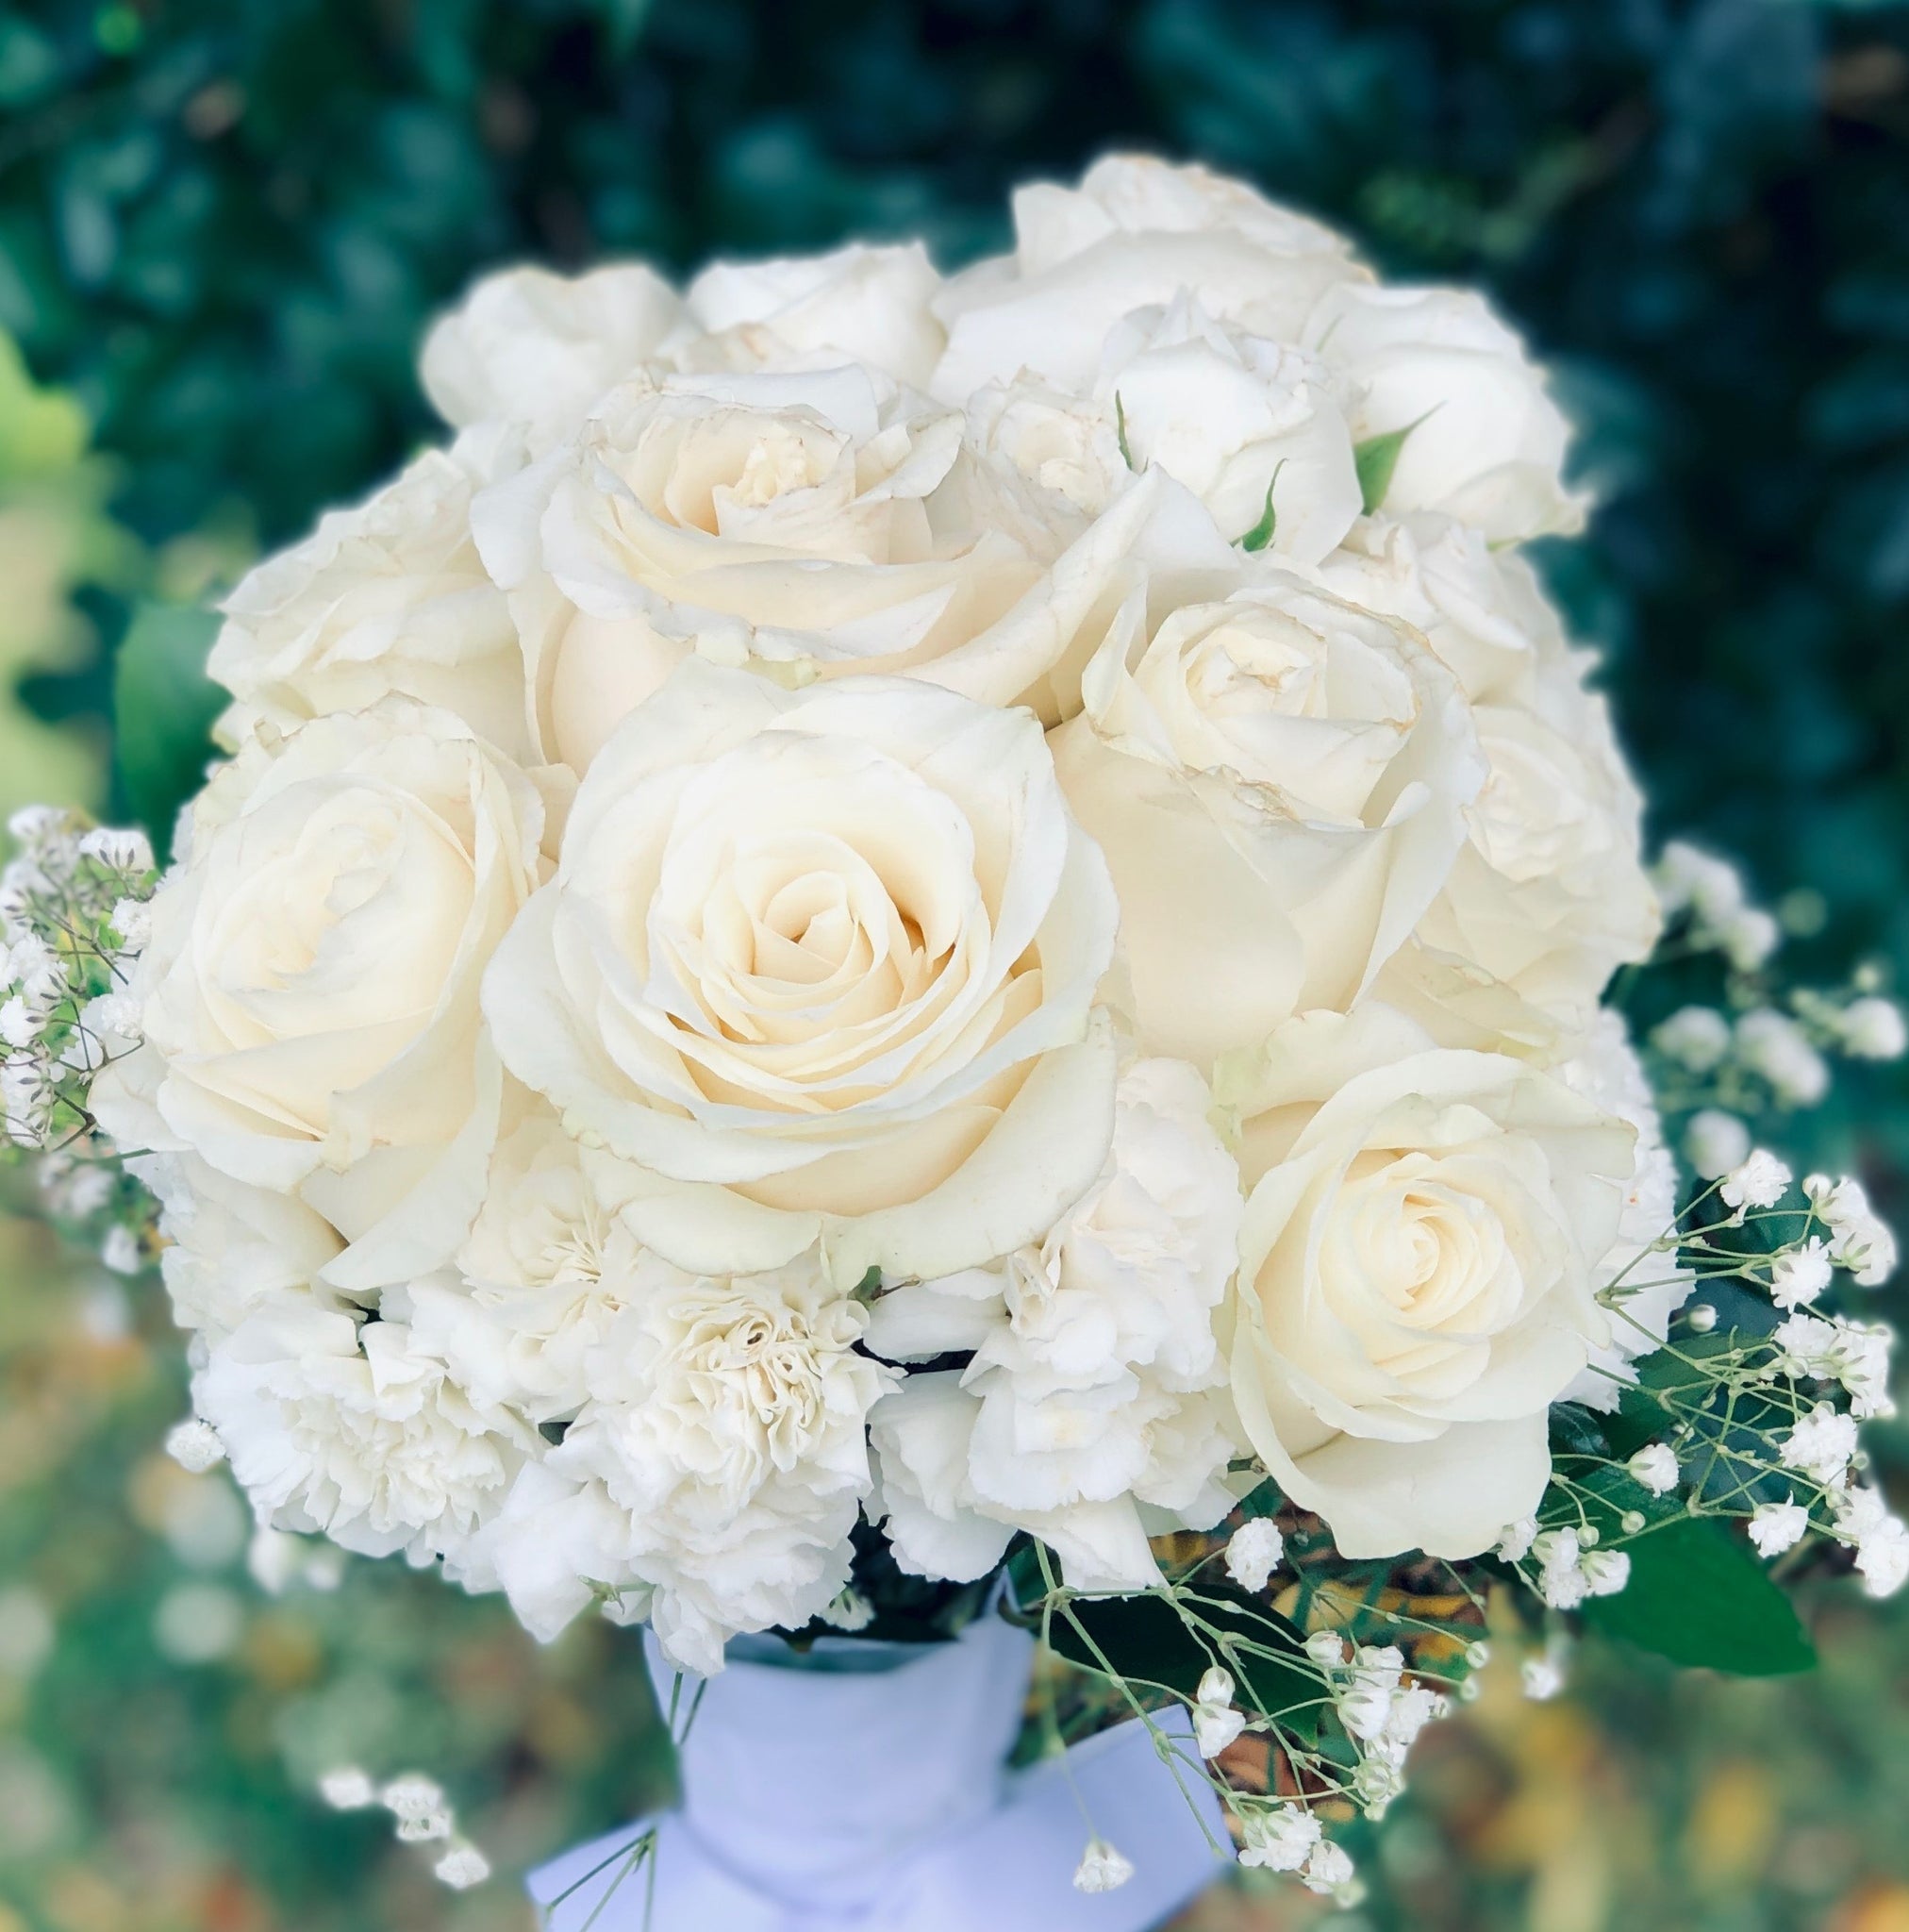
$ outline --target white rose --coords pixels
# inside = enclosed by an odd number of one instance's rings
[[[1225,1371],[1214,1322],[1234,1269],[1241,1203],[1237,1166],[1206,1119],[1212,1097],[1197,1071],[1180,1061],[1141,1060],[1121,1075],[1112,1152],[1104,1176],[1044,1238],[992,1267],[891,1291],[874,1305],[868,1341],[873,1352],[902,1361],[971,1350],[970,1366],[957,1376],[914,1375],[872,1417],[890,1540],[904,1569],[964,1580],[991,1568],[1016,1528],[1032,1532],[1059,1552],[1070,1584],[1092,1590],[1152,1588],[1159,1577],[1147,1535],[1172,1526],[1211,1527],[1236,1501],[1221,1481],[1237,1449],[1224,1417]],[[962,1467],[944,1487],[935,1475],[958,1458]],[[929,1466],[919,1473],[910,1460],[932,1445]]]
[[[1004,385],[992,384],[976,391],[967,403],[967,435],[974,447],[1010,466],[1038,491],[1049,492],[1087,515],[1099,515],[1116,497],[1133,487],[1136,472],[1121,447],[1121,423],[1112,402],[1066,395],[1029,377]]]
[[[847,672],[910,672],[991,703],[1035,702],[1058,715],[1044,685],[1059,666],[1085,657],[1151,497],[1072,535],[1033,523],[964,456],[957,415],[908,415],[861,369],[842,368],[809,374],[693,378],[617,392],[572,443],[479,500],[477,541],[492,575],[511,592],[525,643],[543,752],[582,772],[616,725],[689,656],[760,667],[790,684]]]
[[[1484,777],[1474,731],[1454,680],[1415,633],[1270,570],[1223,601],[1177,608],[1146,639],[1137,606],[1126,609],[1083,676],[1084,713],[1053,734],[1056,768],[1077,818],[1104,851],[1123,908],[1122,949],[1143,1046],[1205,1065],[1223,1050],[1253,1044],[1300,1009],[1349,1005],[1409,935],[1439,891],[1466,835],[1463,812]]]
[[[826,1286],[810,1257],[771,1274],[716,1278],[692,1276],[648,1257],[640,1269],[639,1294],[611,1324],[589,1360],[591,1398],[487,1541],[484,1556],[541,1634],[589,1605],[595,1581],[633,1594],[673,1663],[706,1675],[722,1668],[723,1641],[736,1632],[803,1625],[828,1605],[849,1579],[851,1532],[871,1482],[865,1419],[895,1374],[858,1352],[866,1310]],[[547,1531],[594,1546],[589,1560],[552,1579],[541,1549]]]
[[[1653,1245],[1675,1226],[1681,1191],[1677,1165],[1667,1144],[1649,1079],[1633,1045],[1622,1014],[1602,1008],[1580,1055],[1558,1069],[1558,1076],[1604,1112],[1631,1124],[1636,1134],[1632,1173],[1624,1193],[1617,1241],[1596,1263],[1592,1285],[1613,1309],[1608,1342],[1593,1348],[1587,1368],[1566,1390],[1563,1396],[1609,1412],[1617,1407],[1624,1383],[1635,1380],[1635,1361],[1664,1345],[1671,1315],[1688,1299],[1695,1283],[1675,1254],[1656,1252]]]
[[[1547,1411],[1605,1336],[1591,1270],[1615,1241],[1635,1135],[1556,1080],[1510,1057],[1432,1048],[1421,1031],[1382,1005],[1352,1014],[1308,1013],[1220,1072],[1215,1088],[1244,1118],[1242,1168],[1253,1184],[1244,1219],[1232,1386],[1242,1427],[1270,1472],[1290,1498],[1323,1516],[1347,1557],[1385,1556],[1417,1547],[1448,1558],[1475,1555],[1536,1505],[1548,1480]]]
[[[1481,531],[1450,517],[1423,511],[1408,517],[1368,516],[1355,523],[1340,548],[1320,561],[1318,575],[1333,592],[1368,609],[1402,619],[1422,633],[1474,703],[1532,703],[1542,670],[1568,662],[1571,656],[1560,620],[1528,561],[1514,552],[1493,548]]]
[[[1325,290],[1300,340],[1363,391],[1352,414],[1353,434],[1359,443],[1406,430],[1380,506],[1392,514],[1438,509],[1478,528],[1494,542],[1518,541],[1545,533],[1568,533],[1583,526],[1585,504],[1561,482],[1569,429],[1519,339],[1473,291],[1390,287],[1342,280]]]
[[[1649,958],[1662,925],[1657,902],[1644,869],[1641,848],[1642,801],[1613,736],[1606,702],[1566,669],[1542,680],[1541,710],[1518,705],[1479,705],[1472,714],[1487,769],[1484,787],[1465,809],[1468,840],[1417,932],[1421,944],[1481,969],[1557,1023],[1567,1038],[1581,1038],[1616,967]]]
[[[698,274],[686,293],[686,308],[712,340],[689,346],[686,358],[705,367],[713,359],[739,368],[821,367],[851,361],[875,368],[917,389],[925,389],[945,344],[945,335],[930,306],[942,282],[920,242],[887,247],[854,244],[826,255],[750,262],[714,262]]]
[[[421,375],[431,403],[455,428],[484,422],[524,424],[539,443],[563,434],[583,419],[595,400],[652,360],[667,357],[667,344],[695,333],[674,291],[646,265],[628,263],[603,266],[572,278],[537,267],[513,268],[480,279],[459,307],[435,324],[421,351]]]
[[[960,404],[986,383],[1009,383],[1023,372],[1075,395],[1090,391],[1108,333],[1135,310],[1167,308],[1185,292],[1196,296],[1211,317],[1276,342],[1293,342],[1325,289],[1366,274],[1351,260],[1346,241],[1306,217],[1272,206],[1245,186],[1195,167],[1176,167],[1148,158],[1114,156],[1094,164],[1076,190],[1045,183],[1023,187],[1014,196],[1017,247],[1008,258],[980,263],[949,280],[934,306],[949,331],[949,344],[930,389],[935,395]]]
[[[1201,501],[1228,542],[1249,536],[1270,518],[1270,530],[1253,547],[1315,564],[1340,542],[1358,515],[1361,500],[1351,439],[1323,366],[1300,352],[1221,326],[1184,296],[1166,309],[1139,309],[1110,331],[1091,395],[1069,401],[1033,378],[982,388],[968,400],[970,430],[979,445],[1004,456],[1031,481],[1096,514],[1150,465],[1157,465]]]
[[[236,1180],[191,1154],[156,1154],[132,1158],[126,1166],[151,1190],[160,1204],[159,1230],[166,1242],[159,1260],[176,1324],[215,1342],[231,1333],[263,1299],[283,1291],[308,1288],[345,1245],[338,1231],[296,1196]]]
[[[487,575],[470,533],[473,491],[492,480],[507,458],[473,431],[447,452],[428,451],[361,506],[324,515],[312,536],[254,568],[224,602],[224,623],[208,658],[208,674],[233,692],[235,701],[220,721],[220,737],[234,748],[267,723],[284,731],[328,712],[360,710],[393,693],[449,709],[513,757],[529,756],[524,666],[515,625],[504,594]]]
[[[541,800],[523,774],[448,713],[392,699],[371,711],[313,721],[271,752],[255,742],[217,774],[191,808],[187,849],[152,901],[153,934],[134,974],[145,1042],[95,1081],[92,1105],[106,1129],[126,1150],[191,1151],[233,1179],[298,1195],[354,1243],[324,1270],[332,1286],[356,1293],[429,1268],[455,1249],[478,1204],[501,1092],[501,1073],[483,1028],[477,984],[491,952],[540,878]]]
[[[265,1298],[234,1333],[216,1343],[192,1383],[196,1412],[216,1428],[236,1474],[262,1519],[280,1530],[322,1533],[360,1555],[382,1556],[405,1549],[419,1560],[457,1552],[501,1506],[523,1458],[540,1445],[533,1431],[502,1412],[480,1408],[458,1388],[440,1360],[416,1348],[403,1320],[360,1321],[358,1311],[318,1293],[282,1292]]]
[[[1310,565],[1338,545],[1360,513],[1361,498],[1350,433],[1326,367],[1300,351],[1214,323],[1195,302],[1183,295],[1163,312],[1140,310],[1110,333],[1098,389],[1117,397],[1130,452],[1137,464],[1156,463],[1204,502],[1228,541],[1237,541],[1261,525],[1270,503],[1273,528],[1260,547]]]
[[[691,660],[622,725],[578,791],[556,876],[527,907],[486,975],[485,1001],[511,1072],[559,1108],[567,1127],[646,1169],[653,1194],[622,1209],[643,1242],[686,1268],[751,1272],[784,1264],[822,1238],[837,1280],[853,1285],[872,1265],[898,1274],[949,1274],[1038,1238],[1098,1174],[1112,1131],[1112,1050],[1089,1008],[1111,954],[1116,907],[1100,856],[1069,819],[1038,722],[905,679],[845,678],[790,694],[763,679]]]
[[[630,1185],[622,1163],[570,1140],[553,1117],[539,1109],[502,1139],[492,1158],[482,1206],[452,1269],[411,1284],[412,1331],[480,1402],[510,1407],[538,1424],[574,1414],[588,1397],[587,1363],[621,1310],[640,1293],[646,1257],[617,1213]]]

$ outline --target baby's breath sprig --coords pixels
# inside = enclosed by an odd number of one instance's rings
[[[430,1846],[434,1854],[433,1874],[446,1887],[461,1891],[483,1883],[491,1875],[490,1863],[473,1843],[457,1833],[455,1810],[440,1784],[421,1773],[406,1773],[380,1784],[359,1766],[340,1766],[320,1777],[319,1791],[325,1803],[338,1810],[364,1810],[379,1806],[392,1817],[394,1836],[402,1842]]]
[[[1296,1874],[1309,1889],[1350,1906],[1361,1893],[1350,1854],[1328,1832],[1359,1814],[1377,1820],[1403,1789],[1406,1757],[1420,1732],[1470,1692],[1473,1673],[1488,1660],[1484,1587],[1465,1567],[1419,1557],[1399,1562],[1350,1563],[1336,1553],[1320,1519],[1284,1506],[1266,1484],[1244,1503],[1229,1533],[1176,1536],[1158,1545],[1162,1586],[1143,1598],[1097,1598],[1066,1588],[1049,1551],[1030,1543],[1010,1562],[1015,1614],[1038,1631],[1048,1664],[1037,1673],[1048,1751],[1121,1716],[1140,1719],[1185,1791],[1203,1783],[1220,1799],[1241,1864]],[[1109,1885],[1119,1851],[1094,1837],[1082,1867],[1090,1889]]]
[[[140,1020],[129,988],[131,967],[148,940],[150,897],[158,878],[150,842],[141,831],[89,825],[75,813],[36,806],[14,813],[7,825],[16,855],[0,873],[0,1150],[34,1161],[48,1210],[118,1273],[136,1274],[152,1251],[150,1199],[97,1134],[88,1097],[101,1069],[139,1044]]]
[[[1895,1412],[1889,1390],[1890,1328],[1838,1312],[1834,1304],[1845,1289],[1876,1286],[1895,1266],[1895,1241],[1856,1181],[1812,1174],[1799,1187],[1786,1164],[1755,1148],[1702,1191],[1655,1249],[1677,1254],[1696,1287],[1665,1344],[1645,1358],[1607,1420],[1583,1410],[1561,1411],[1552,1482],[1538,1514],[1508,1528],[1498,1556],[1549,1610],[1569,1611],[1626,1589],[1635,1563],[1661,1554],[1657,1540],[1677,1524],[1712,1520],[1743,1525],[1750,1546],[1764,1559],[1801,1560],[1811,1549],[1847,1548],[1869,1594],[1888,1595],[1909,1579],[1909,1533],[1875,1491],[1862,1485],[1858,1421]],[[1600,1295],[1615,1322],[1631,1322],[1620,1283]],[[1556,1671],[1536,1670],[1538,1690],[1549,1694]]]
[[[1881,967],[1862,965],[1842,987],[1785,987],[1777,961],[1784,935],[1783,921],[1751,902],[1739,872],[1727,861],[1680,841],[1668,843],[1652,874],[1668,924],[1652,966],[1712,957],[1724,967],[1721,1004],[1685,1004],[1652,1027],[1647,1036],[1657,1099],[1668,1114],[1690,1116],[1683,1138],[1685,1154],[1702,1176],[1712,1179],[1742,1160],[1751,1147],[1750,1117],[1818,1107],[1832,1089],[1832,1058],[1892,1061],[1909,1051],[1909,1025],[1899,1004],[1885,996]]]

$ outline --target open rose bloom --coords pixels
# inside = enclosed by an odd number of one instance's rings
[[[1344,1861],[1301,1800],[1342,1788],[1379,1809],[1447,1672],[1353,1623],[1354,1606],[1423,1597],[1470,1640],[1490,1578],[1526,1577],[1557,1607],[1615,1594],[1673,1505],[1684,1437],[1624,1475],[1634,1385],[1692,1289],[1651,1078],[1606,991],[1654,949],[1664,914],[1640,853],[1641,803],[1594,678],[1518,545],[1580,527],[1562,414],[1518,337],[1470,291],[1381,286],[1341,236],[1201,169],[1120,157],[1017,197],[1014,251],[944,278],[916,245],[708,269],[680,291],[639,265],[494,275],[429,335],[423,379],[455,436],[235,589],[208,668],[229,692],[222,763],[185,815],[90,1092],[91,1117],[158,1193],[166,1282],[192,1342],[195,1407],[267,1525],[440,1565],[549,1638],[586,1610],[647,1624],[672,1665],[713,1675],[735,1638],[994,1613],[1034,1618],[1076,1664],[1187,1704],[1248,1858],[1342,1890]],[[1808,1402],[1786,1484],[1740,1492],[1889,1566],[1886,1536]],[[1212,1646],[1201,1577],[1312,1681],[1354,1757],[1308,1758],[1253,1671]],[[1059,1640],[1105,1599],[1156,1597],[1192,1620],[1200,1683]],[[1788,1305],[1887,1236],[1826,1192]],[[1853,1344],[1797,1333],[1787,1359],[1824,1392]]]

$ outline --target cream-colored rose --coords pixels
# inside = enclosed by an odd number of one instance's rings
[[[1184,296],[1166,309],[1143,309],[1119,323],[1109,335],[1090,394],[1070,401],[1033,377],[983,388],[968,400],[969,432],[977,444],[1011,461],[1029,481],[1093,515],[1132,485],[1137,473],[1155,464],[1202,502],[1229,543],[1254,534],[1254,547],[1315,564],[1341,541],[1358,515],[1361,502],[1351,438],[1324,366],[1299,351],[1223,327]]]
[[[1090,1008],[1111,953],[1116,908],[1100,857],[1069,819],[1038,722],[908,680],[855,677],[788,692],[765,679],[692,660],[626,720],[594,762],[573,808],[557,875],[527,907],[487,974],[484,999],[510,1072],[558,1107],[568,1128],[647,1170],[652,1193],[621,1210],[642,1242],[686,1269],[735,1273],[779,1267],[821,1239],[835,1280],[851,1286],[872,1265],[900,1275],[953,1273],[1038,1238],[1098,1174],[1112,1131],[1112,1051]]]
[[[186,851],[152,902],[152,933],[134,977],[145,1041],[95,1082],[92,1104],[108,1132],[124,1148],[191,1152],[232,1179],[296,1194],[353,1243],[323,1270],[329,1283],[353,1293],[407,1277],[443,1259],[461,1239],[480,1198],[502,1084],[478,1008],[478,980],[492,951],[540,879],[541,800],[524,774],[449,713],[392,699],[368,712],[319,719],[271,751],[255,742],[217,774],[191,809]]]
[[[529,756],[524,669],[517,633],[505,595],[487,575],[471,537],[472,494],[510,465],[510,438],[474,430],[446,451],[428,451],[361,506],[324,515],[312,536],[254,568],[222,605],[225,621],[208,657],[208,670],[236,699],[219,723],[222,741],[234,749],[264,724],[285,730],[329,712],[360,710],[393,694],[445,708],[513,757]]]
[[[582,772],[621,721],[689,656],[760,668],[788,684],[852,672],[909,672],[991,703],[1033,702],[1057,716],[1054,681],[1072,674],[1105,621],[1104,606],[1153,502],[1144,491],[1096,525],[1058,530],[1033,518],[963,450],[959,417],[911,414],[864,369],[841,368],[805,374],[688,377],[618,392],[571,444],[479,500],[477,541],[493,576],[511,591],[526,647],[543,753]]]
[[[1195,303],[1183,296],[1163,313],[1139,311],[1110,333],[1098,389],[1116,399],[1135,462],[1157,464],[1202,500],[1230,542],[1262,530],[1258,548],[1314,564],[1339,544],[1360,512],[1361,497],[1351,436],[1328,369],[1298,350],[1217,324]]]
[[[697,334],[673,289],[640,262],[603,266],[571,278],[533,265],[503,271],[479,280],[459,307],[435,324],[422,349],[421,376],[433,406],[455,428],[486,422],[523,425],[536,443],[562,435],[583,419],[595,400],[654,360],[670,360],[670,347]]]
[[[1353,437],[1361,442],[1406,430],[1380,507],[1392,514],[1441,510],[1479,529],[1494,542],[1517,541],[1546,533],[1567,533],[1582,527],[1586,504],[1561,481],[1569,429],[1519,339],[1473,291],[1392,287],[1344,281],[1325,291],[1300,338],[1362,393],[1351,415]]]
[[[1210,317],[1274,342],[1295,342],[1324,291],[1343,281],[1366,279],[1341,237],[1299,214],[1272,206],[1245,186],[1195,166],[1173,166],[1147,157],[1111,156],[1093,165],[1076,190],[1042,183],[1021,189],[1014,197],[1017,248],[1009,257],[984,261],[950,279],[934,304],[950,338],[931,391],[944,401],[962,404],[983,385],[1010,383],[1022,373],[1076,396],[1090,392],[1110,331],[1137,310],[1167,308],[1184,294],[1196,297]]]
[[[1112,403],[1066,395],[1030,377],[1004,385],[988,385],[975,391],[967,405],[967,433],[972,446],[1020,474],[1037,491],[1048,492],[1088,516],[1098,515],[1119,495],[1133,487],[1137,472],[1121,446],[1121,424]]]
[[[1474,703],[1532,704],[1541,676],[1570,666],[1572,656],[1560,621],[1529,562],[1518,553],[1492,546],[1481,531],[1446,515],[1423,512],[1402,518],[1375,516],[1359,519],[1337,550],[1320,561],[1319,577],[1335,593],[1363,608],[1403,620],[1422,633]]]
[[[1467,808],[1468,843],[1409,948],[1379,982],[1383,996],[1425,1019],[1444,1045],[1502,1046],[1552,1064],[1579,1042],[1613,968],[1649,954],[1659,922],[1640,857],[1641,800],[1613,734],[1605,700],[1586,689],[1592,656],[1572,649],[1529,563],[1489,547],[1482,534],[1441,515],[1422,513],[1402,520],[1366,518],[1317,572],[1340,596],[1414,624],[1458,677],[1469,697],[1488,772],[1482,792]]]
[[[714,262],[698,274],[684,298],[688,312],[706,333],[706,340],[685,346],[685,366],[788,369],[855,362],[883,372],[917,389],[925,389],[945,344],[945,335],[930,306],[942,282],[920,242],[887,247],[854,244],[826,255],[749,262]]]
[[[1298,1010],[1348,1007],[1415,928],[1440,890],[1465,838],[1464,811],[1485,774],[1469,711],[1451,675],[1414,631],[1353,608],[1286,574],[1266,569],[1224,600],[1176,608],[1149,638],[1136,600],[1110,633],[1083,677],[1084,713],[1053,734],[1056,768],[1075,815],[1104,851],[1120,900],[1122,951],[1138,1034],[1145,1050],[1208,1064],[1223,1051],[1253,1045]]]
[[[1549,1478],[1548,1409],[1607,1335],[1592,1269],[1613,1245],[1634,1164],[1635,1132],[1552,1077],[1509,1057],[1434,1048],[1420,1030],[1386,1007],[1370,1004],[1353,1014],[1304,1013],[1254,1052],[1221,1065],[1215,1091],[1242,1116],[1242,1169],[1251,1185],[1242,1234],[1232,1387],[1242,1427],[1270,1472],[1293,1501],[1324,1516],[1343,1555],[1359,1558],[1418,1548],[1451,1558],[1475,1555],[1536,1505]]]
[[[1480,705],[1473,715],[1488,770],[1483,789],[1466,809],[1468,840],[1417,932],[1419,944],[1481,969],[1556,1023],[1565,1039],[1581,1039],[1593,1021],[1599,998],[1618,965],[1650,956],[1662,921],[1641,859],[1641,798],[1614,741],[1605,699],[1578,684],[1573,669],[1560,666],[1540,682],[1541,710],[1519,705]]]

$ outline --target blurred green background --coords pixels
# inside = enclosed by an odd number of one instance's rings
[[[1577,467],[1603,499],[1590,536],[1545,559],[1584,636],[1599,643],[1662,831],[1701,831],[1741,856],[1829,978],[1858,955],[1909,962],[1909,8],[1847,0],[230,0],[51,1],[0,19],[0,807],[48,796],[109,809],[112,653],[139,607],[196,602],[432,435],[412,370],[423,321],[484,266],[529,255],[565,266],[626,252],[672,263],[922,231],[947,264],[1004,242],[1007,187],[1125,142],[1206,158],[1352,228],[1387,274],[1484,282],[1534,338],[1582,428]],[[627,1814],[656,1783],[634,1643],[596,1628],[539,1653],[502,1613],[388,1563],[265,1594],[246,1574],[246,1523],[223,1476],[186,1477],[157,1452],[183,1400],[183,1364],[154,1291],[68,1256],[20,1212],[0,1219],[0,1932],[520,1932],[511,1869]],[[1413,1791],[1367,1861],[1373,1895],[1346,1926],[1570,1931],[1909,1926],[1909,1611],[1876,1613],[1840,1588],[1816,1607],[1823,1671],[1800,1682],[1729,1685],[1586,1647],[1572,1698],[1531,1707],[1505,1682],[1423,1744]],[[346,1759],[440,1775],[503,1877],[456,1898],[372,1820],[327,1813],[309,1793],[319,1772]],[[1773,1132],[1803,1159],[1862,1170],[1900,1221],[1909,1204],[1909,1085],[1886,1069]],[[1285,1891],[1215,1896],[1189,1923],[1214,1932],[1310,1922],[1310,1906]],[[1876,1445],[1903,1507],[1901,1424]]]

